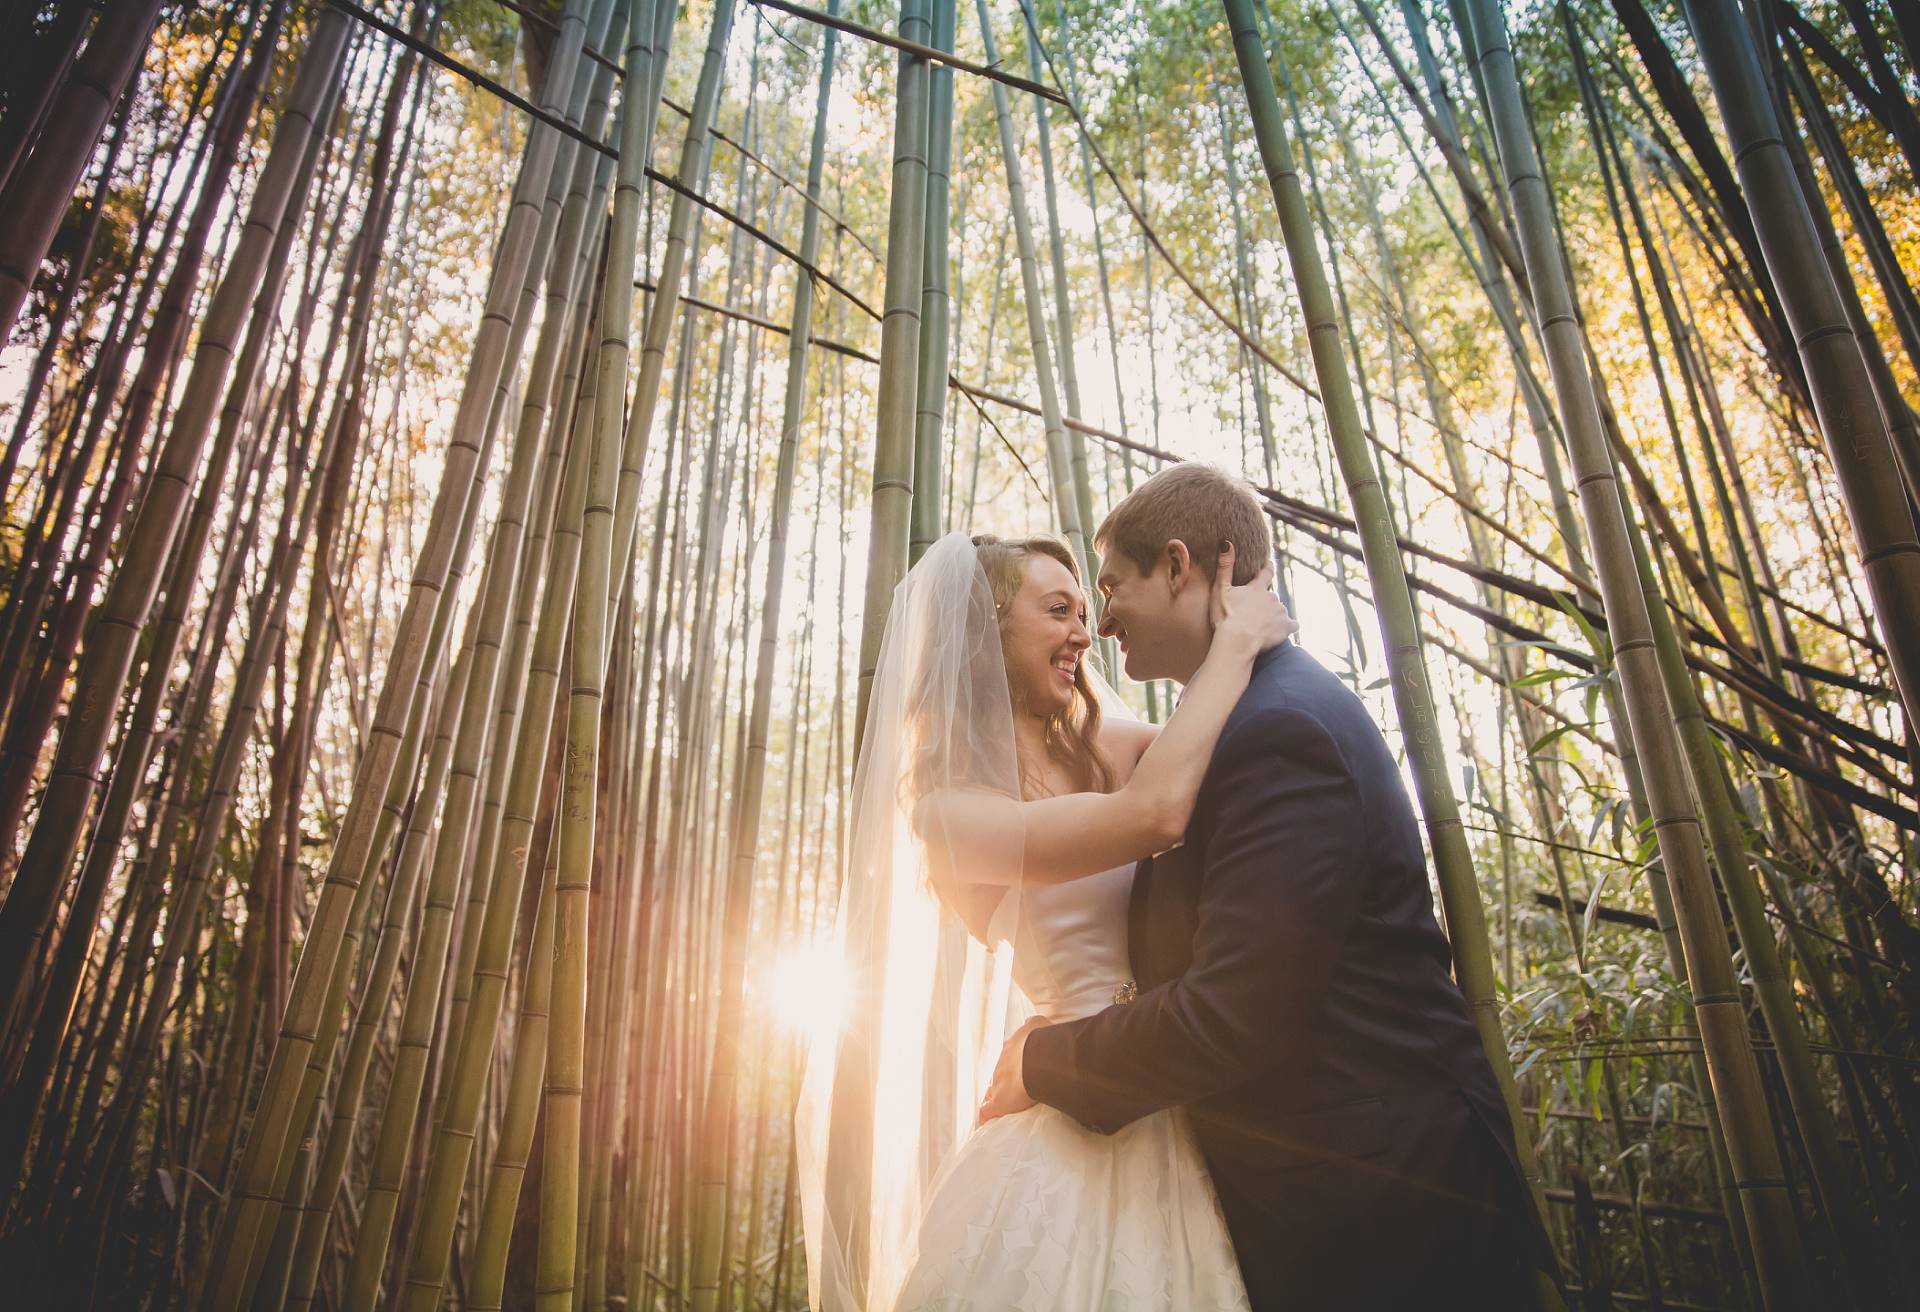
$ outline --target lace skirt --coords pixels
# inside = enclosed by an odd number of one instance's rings
[[[934,1181],[923,1217],[917,1256],[895,1308],[901,1312],[1176,1312],[1248,1308],[1248,1301],[1211,1181],[1182,1114],[1175,1110],[1149,1115],[1111,1136],[1095,1134],[1055,1108],[1041,1106],[994,1121],[975,1131]]]

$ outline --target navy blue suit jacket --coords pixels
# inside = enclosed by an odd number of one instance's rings
[[[1515,1156],[1509,1119],[1465,1000],[1450,974],[1450,947],[1436,922],[1416,817],[1389,747],[1357,696],[1293,642],[1257,657],[1249,686],[1227,722],[1201,787],[1185,845],[1139,865],[1130,910],[1130,951],[1139,992],[1131,1003],[1031,1033],[1022,1055],[1029,1094],[1105,1134],[1162,1108],[1184,1105],[1213,1179],[1255,1307],[1383,1306],[1484,1240],[1490,1251],[1525,1249],[1534,1214]],[[1408,1229],[1433,1236],[1433,1250],[1407,1247]],[[1366,1295],[1367,1271],[1380,1274],[1378,1299]]]

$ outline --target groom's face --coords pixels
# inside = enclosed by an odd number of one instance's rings
[[[1114,551],[1103,560],[1097,584],[1105,599],[1099,633],[1118,642],[1127,676],[1137,681],[1167,678],[1184,679],[1191,675],[1190,646],[1182,605],[1187,591],[1181,574],[1191,571],[1182,545],[1177,562],[1163,556],[1151,572],[1143,572],[1125,552]]]

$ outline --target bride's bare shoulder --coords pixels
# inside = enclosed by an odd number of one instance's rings
[[[1108,719],[1101,722],[1098,734],[1098,744],[1116,771],[1117,782],[1123,782],[1130,777],[1141,756],[1159,733],[1160,726],[1144,721],[1128,719]]]

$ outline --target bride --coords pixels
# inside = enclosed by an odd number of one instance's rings
[[[795,1126],[812,1306],[822,1312],[907,1312],[920,1309],[1245,1309],[1248,1301],[1205,1166],[1178,1109],[1149,1116],[1107,1137],[1044,1105],[976,1127],[976,1109],[1005,1036],[1032,1014],[1058,1021],[1088,1015],[1130,995],[1126,919],[1134,863],[1180,842],[1216,740],[1261,650],[1284,641],[1297,627],[1269,588],[1270,568],[1246,586],[1231,587],[1232,551],[1224,543],[1211,594],[1215,636],[1209,655],[1163,728],[1129,719],[1088,665],[1087,603],[1071,551],[1054,539],[1005,540],[951,533],[933,546],[896,589],[875,671],[856,776],[835,946],[852,979],[850,1014],[810,1050]]]

